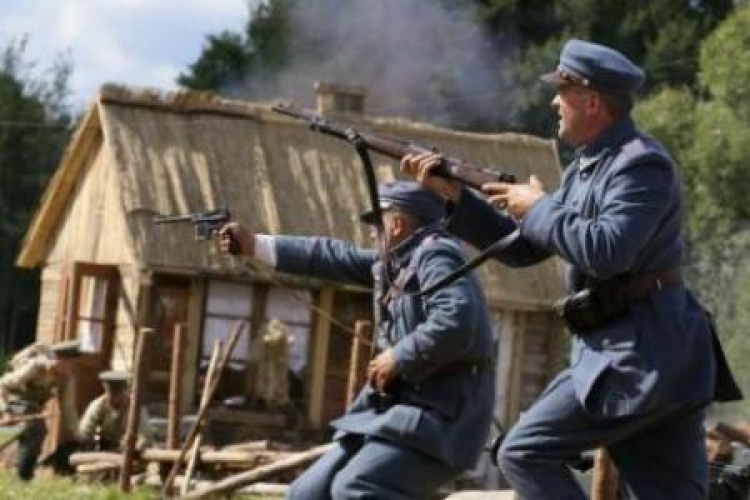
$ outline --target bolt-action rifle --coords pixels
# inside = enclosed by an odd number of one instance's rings
[[[344,140],[349,141],[356,135],[358,139],[364,143],[368,149],[394,159],[399,160],[408,154],[418,154],[428,152],[438,153],[435,149],[429,148],[413,142],[394,138],[390,138],[368,133],[361,133],[353,129],[341,126],[314,112],[294,106],[279,104],[272,106],[272,111],[294,118],[306,121],[312,130]],[[516,179],[513,174],[490,170],[473,165],[461,159],[443,157],[442,166],[433,174],[456,180],[475,189],[480,189],[483,184],[490,182],[496,182],[515,183]]]

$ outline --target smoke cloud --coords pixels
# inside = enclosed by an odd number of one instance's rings
[[[370,115],[397,116],[456,126],[496,123],[507,106],[502,80],[503,70],[513,56],[512,51],[497,49],[494,38],[483,32],[472,6],[447,6],[434,0],[306,0],[295,3],[290,13],[290,41],[291,63],[277,75],[251,73],[240,86],[229,90],[232,95],[269,98],[280,97],[308,106],[314,103],[313,82],[317,80],[368,87],[366,111]]]

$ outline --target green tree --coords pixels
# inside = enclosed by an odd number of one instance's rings
[[[233,88],[248,81],[246,77],[251,74],[264,75],[268,80],[255,79],[256,83],[262,81],[253,97],[267,97],[268,89],[274,88],[275,77],[288,60],[287,45],[287,6],[294,0],[271,0],[267,2],[261,2],[251,15],[244,32],[240,34],[226,31],[218,35],[208,35],[206,45],[197,61],[189,66],[188,71],[179,75],[177,80],[179,84],[192,89],[223,91],[231,96]]]
[[[747,204],[747,193],[750,188],[750,169],[746,159],[750,157],[750,125],[748,121],[750,89],[750,35],[750,7],[737,8],[705,41],[700,48],[697,86],[693,88],[664,89],[637,107],[636,116],[641,125],[666,143],[676,158],[686,181],[688,206],[688,276],[693,287],[716,316],[720,331],[732,365],[743,388],[750,393],[750,373],[746,361],[750,346],[747,333],[750,328],[750,296],[747,285],[750,274],[750,209]],[[750,403],[742,403],[729,406],[729,410],[750,417]]]
[[[21,241],[42,191],[67,141],[72,118],[65,100],[69,97],[68,82],[72,66],[63,58],[59,59],[44,77],[35,76],[35,63],[27,61],[25,54],[27,38],[10,41],[0,53],[0,284],[0,331],[0,349],[16,347],[16,342],[33,338],[38,298],[38,276],[34,273],[19,271],[14,265]]]

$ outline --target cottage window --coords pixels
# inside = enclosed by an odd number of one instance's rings
[[[243,319],[248,322],[233,351],[229,366],[235,369],[243,369],[248,358],[251,332],[249,327],[253,309],[253,287],[249,285],[219,281],[209,281],[204,320],[202,351],[202,364],[208,364],[215,340],[228,340],[232,330],[237,321]]]

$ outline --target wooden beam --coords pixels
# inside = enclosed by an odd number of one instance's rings
[[[330,318],[333,312],[333,306],[335,293],[332,287],[323,287],[320,292],[318,306],[325,314],[317,313],[310,363],[310,382],[308,406],[308,420],[310,425],[315,428],[320,428],[324,425],[323,418],[323,406],[324,402],[326,369],[331,328]]]

